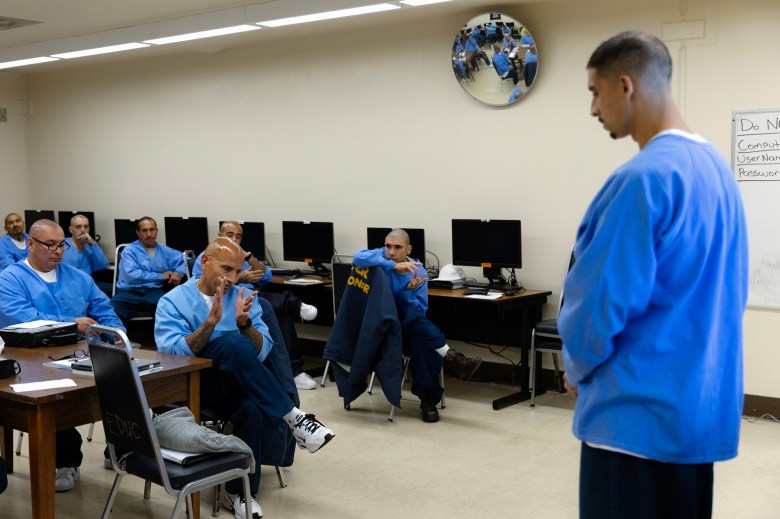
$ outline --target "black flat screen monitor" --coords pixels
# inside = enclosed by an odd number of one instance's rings
[[[130,244],[138,239],[136,232],[137,228],[138,220],[134,219],[114,219],[115,241],[117,246],[121,244]]]
[[[164,221],[166,238],[165,243],[167,246],[179,251],[191,250],[198,254],[206,248],[209,242],[208,227],[207,217],[171,217],[165,216]]]
[[[334,228],[331,222],[282,221],[283,239],[283,256],[285,261],[305,262],[318,271],[328,270],[322,264],[330,262],[334,253]]]
[[[265,235],[264,232],[264,222],[256,222],[238,221],[242,228],[243,234],[241,242],[241,246],[244,250],[253,254],[253,256],[262,262],[266,261]],[[219,221],[220,229],[225,221]]]
[[[96,236],[94,211],[58,211],[58,223],[63,229],[66,236],[70,236],[70,232],[68,230],[70,223],[72,217],[78,214],[85,216],[88,220],[90,227],[90,234],[93,239],[100,240]]]
[[[521,231],[521,220],[490,220],[468,219],[452,219],[452,235],[453,265],[482,267],[484,276],[491,280],[501,278],[501,268],[522,268]]]
[[[25,210],[24,213],[25,228],[25,232],[29,233],[30,226],[37,221],[42,219],[46,219],[54,221],[55,216],[53,210]]]
[[[418,260],[425,265],[425,236],[424,229],[414,228],[403,228],[409,235],[412,248],[411,257]],[[393,228],[375,227],[367,227],[367,249],[383,248],[387,236]]]

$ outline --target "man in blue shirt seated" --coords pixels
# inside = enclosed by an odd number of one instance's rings
[[[90,234],[90,223],[87,217],[81,214],[77,214],[72,217],[70,221],[69,231],[72,235],[65,240],[71,247],[64,252],[63,262],[80,270],[91,276],[96,272],[108,269],[109,261],[99,245]],[[96,282],[101,290],[108,295],[111,291],[111,284]]]
[[[235,286],[248,254],[229,238],[218,237],[208,246],[201,259],[202,272],[199,278],[192,278],[161,298],[157,308],[155,323],[155,338],[159,351],[171,354],[203,357],[213,360],[212,368],[204,371],[201,378],[202,405],[229,412],[235,435],[247,443],[253,452],[258,468],[250,477],[250,489],[255,495],[259,488],[260,473],[259,466],[262,462],[264,431],[282,420],[292,432],[299,447],[314,453],[334,437],[333,431],[323,426],[314,416],[298,409],[282,384],[263,362],[274,347],[254,291]],[[239,479],[226,484],[223,506],[234,511],[238,518],[243,519],[244,499],[252,496],[242,496]],[[251,504],[257,518],[263,516],[260,507],[253,498]]]
[[[90,325],[97,324],[124,329],[105,295],[99,290],[90,276],[65,264],[61,264],[64,252],[68,247],[62,228],[51,220],[39,220],[31,226],[28,242],[29,254],[27,259],[13,264],[0,273],[0,327],[38,320],[48,320],[77,323],[79,333],[83,334]],[[82,462],[81,437],[75,428],[56,432],[56,471],[55,490],[64,491],[72,489],[79,478],[79,468]]]
[[[394,229],[386,236],[384,248],[357,251],[353,257],[353,264],[359,268],[380,267],[388,274],[403,332],[405,345],[410,351],[413,370],[412,383],[412,393],[421,398],[421,412],[423,421],[436,422],[439,418],[436,406],[443,394],[443,389],[439,383],[439,374],[443,366],[447,372],[464,380],[470,379],[479,367],[482,360],[478,357],[469,358],[449,347],[443,334],[425,315],[428,307],[427,274],[421,262],[408,257],[413,252],[408,233],[402,229]]]
[[[145,311],[154,314],[158,302],[167,290],[177,286],[186,274],[182,252],[176,250],[156,242],[158,231],[155,219],[145,216],[138,221],[136,233],[139,239],[130,244],[122,251],[121,261],[117,258],[119,269],[116,294],[111,298],[111,303],[120,319],[126,324],[138,311]]]
[[[672,58],[663,42],[651,34],[630,30],[606,40],[593,52],[587,64],[587,85],[592,94],[590,112],[614,140],[629,136],[638,144],[639,152],[611,174],[588,208],[577,231],[573,264],[564,286],[565,299],[557,322],[563,345],[566,389],[577,398],[572,432],[582,442],[580,469],[580,518],[710,518],[712,511],[713,463],[737,456],[743,398],[742,325],[748,290],[748,248],[746,222],[740,193],[730,166],[711,143],[692,132],[674,103],[671,90]]]
[[[519,78],[518,72],[514,65],[512,64],[507,55],[502,52],[500,43],[494,43],[493,46],[494,54],[492,60],[496,71],[502,79],[512,78],[513,85],[517,85]]]
[[[20,215],[16,213],[10,213],[5,217],[4,226],[6,234],[0,237],[0,272],[9,265],[27,257],[28,253],[28,245],[27,247],[28,236],[24,231],[25,228],[24,221]]]
[[[261,299],[266,301],[277,317],[280,332],[283,338],[290,359],[296,386],[300,390],[312,390],[316,388],[316,382],[303,369],[304,364],[298,339],[294,324],[295,319],[309,321],[316,318],[318,311],[316,307],[305,303],[289,291],[275,292],[262,291],[262,287],[271,282],[273,272],[250,253],[238,278],[237,285],[244,286],[249,290],[257,290]],[[224,221],[217,236],[228,238],[240,246],[243,236],[243,227],[236,221]],[[192,269],[192,277],[200,277],[202,272],[201,261],[203,252],[196,259]]]

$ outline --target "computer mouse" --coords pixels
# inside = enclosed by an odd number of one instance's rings
[[[506,290],[502,293],[506,296],[512,296],[516,295],[516,292],[512,290]]]

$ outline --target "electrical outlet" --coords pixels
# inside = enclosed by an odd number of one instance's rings
[[[5,108],[0,108],[0,122],[4,122],[3,123],[7,122],[7,109]]]

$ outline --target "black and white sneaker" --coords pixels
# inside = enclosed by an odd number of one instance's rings
[[[315,415],[311,414],[302,414],[296,421],[292,430],[299,448],[306,449],[312,454],[317,451],[331,440],[336,435],[333,431],[325,427],[322,423],[315,419]]]
[[[227,492],[223,492],[220,504],[224,508],[230,511],[233,511],[236,519],[246,519],[246,515],[245,498],[237,494],[231,494]],[[252,519],[261,519],[263,514],[260,506],[253,497],[250,503],[252,514]]]

